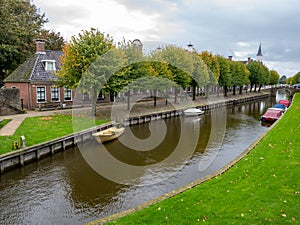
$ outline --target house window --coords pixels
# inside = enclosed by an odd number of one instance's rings
[[[42,61],[44,64],[45,71],[56,71],[56,69],[55,60],[44,60]]]
[[[37,100],[38,104],[40,102],[45,102],[46,100],[46,88],[44,87],[37,87]]]
[[[64,100],[67,101],[71,101],[72,99],[72,90],[68,88],[64,88]]]
[[[56,102],[60,100],[59,95],[59,88],[55,87],[51,87],[51,100],[52,102]]]

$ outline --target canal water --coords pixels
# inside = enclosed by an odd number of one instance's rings
[[[267,109],[275,103],[277,99],[265,99],[263,100],[216,110],[196,118],[177,117],[126,128],[124,135],[120,139],[105,145],[99,145],[93,138],[82,145],[31,164],[19,169],[15,169],[0,176],[0,224],[83,224],[130,208],[180,187],[214,172],[235,158],[257,139],[268,128],[260,125],[259,118]],[[158,144],[152,143],[152,139],[159,140]],[[125,142],[135,137],[137,141]],[[285,98],[282,93],[278,98]]]

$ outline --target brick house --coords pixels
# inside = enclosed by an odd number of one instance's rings
[[[60,59],[64,52],[61,51],[45,50],[45,42],[42,40],[36,40],[36,53],[29,58],[13,72],[4,80],[6,89],[15,88],[20,89],[20,98],[23,103],[24,108],[29,109],[37,109],[67,106],[73,105],[73,103],[75,92],[74,90],[62,87],[57,87],[56,84],[57,77],[53,73],[61,68]],[[89,96],[86,94],[81,96],[86,104],[91,104]],[[105,101],[101,95],[98,99],[100,101]]]
[[[71,89],[64,88],[60,88],[55,85],[56,76],[52,73],[61,68],[60,60],[60,56],[64,53],[60,51],[45,50],[45,42],[42,40],[36,40],[36,53],[30,57],[14,71],[4,80],[6,89],[15,88],[20,89],[20,97],[23,102],[24,108],[31,109],[63,105],[61,104],[71,105],[73,100],[74,94]]]

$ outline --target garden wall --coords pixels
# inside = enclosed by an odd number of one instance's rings
[[[6,115],[23,113],[21,106],[20,95],[20,90],[18,89],[0,89],[0,115]]]

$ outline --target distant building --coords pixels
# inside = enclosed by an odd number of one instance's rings
[[[262,59],[263,55],[262,54],[261,43],[260,43],[256,57],[256,60],[254,61],[258,62],[262,63]],[[248,57],[247,60],[238,61],[241,62],[247,65],[248,64],[253,61],[255,60],[250,57]],[[233,60],[233,56],[228,56],[228,60],[231,61]]]
[[[262,63],[262,58],[263,58],[261,46],[261,43],[260,43],[258,51],[256,57],[256,61]]]

